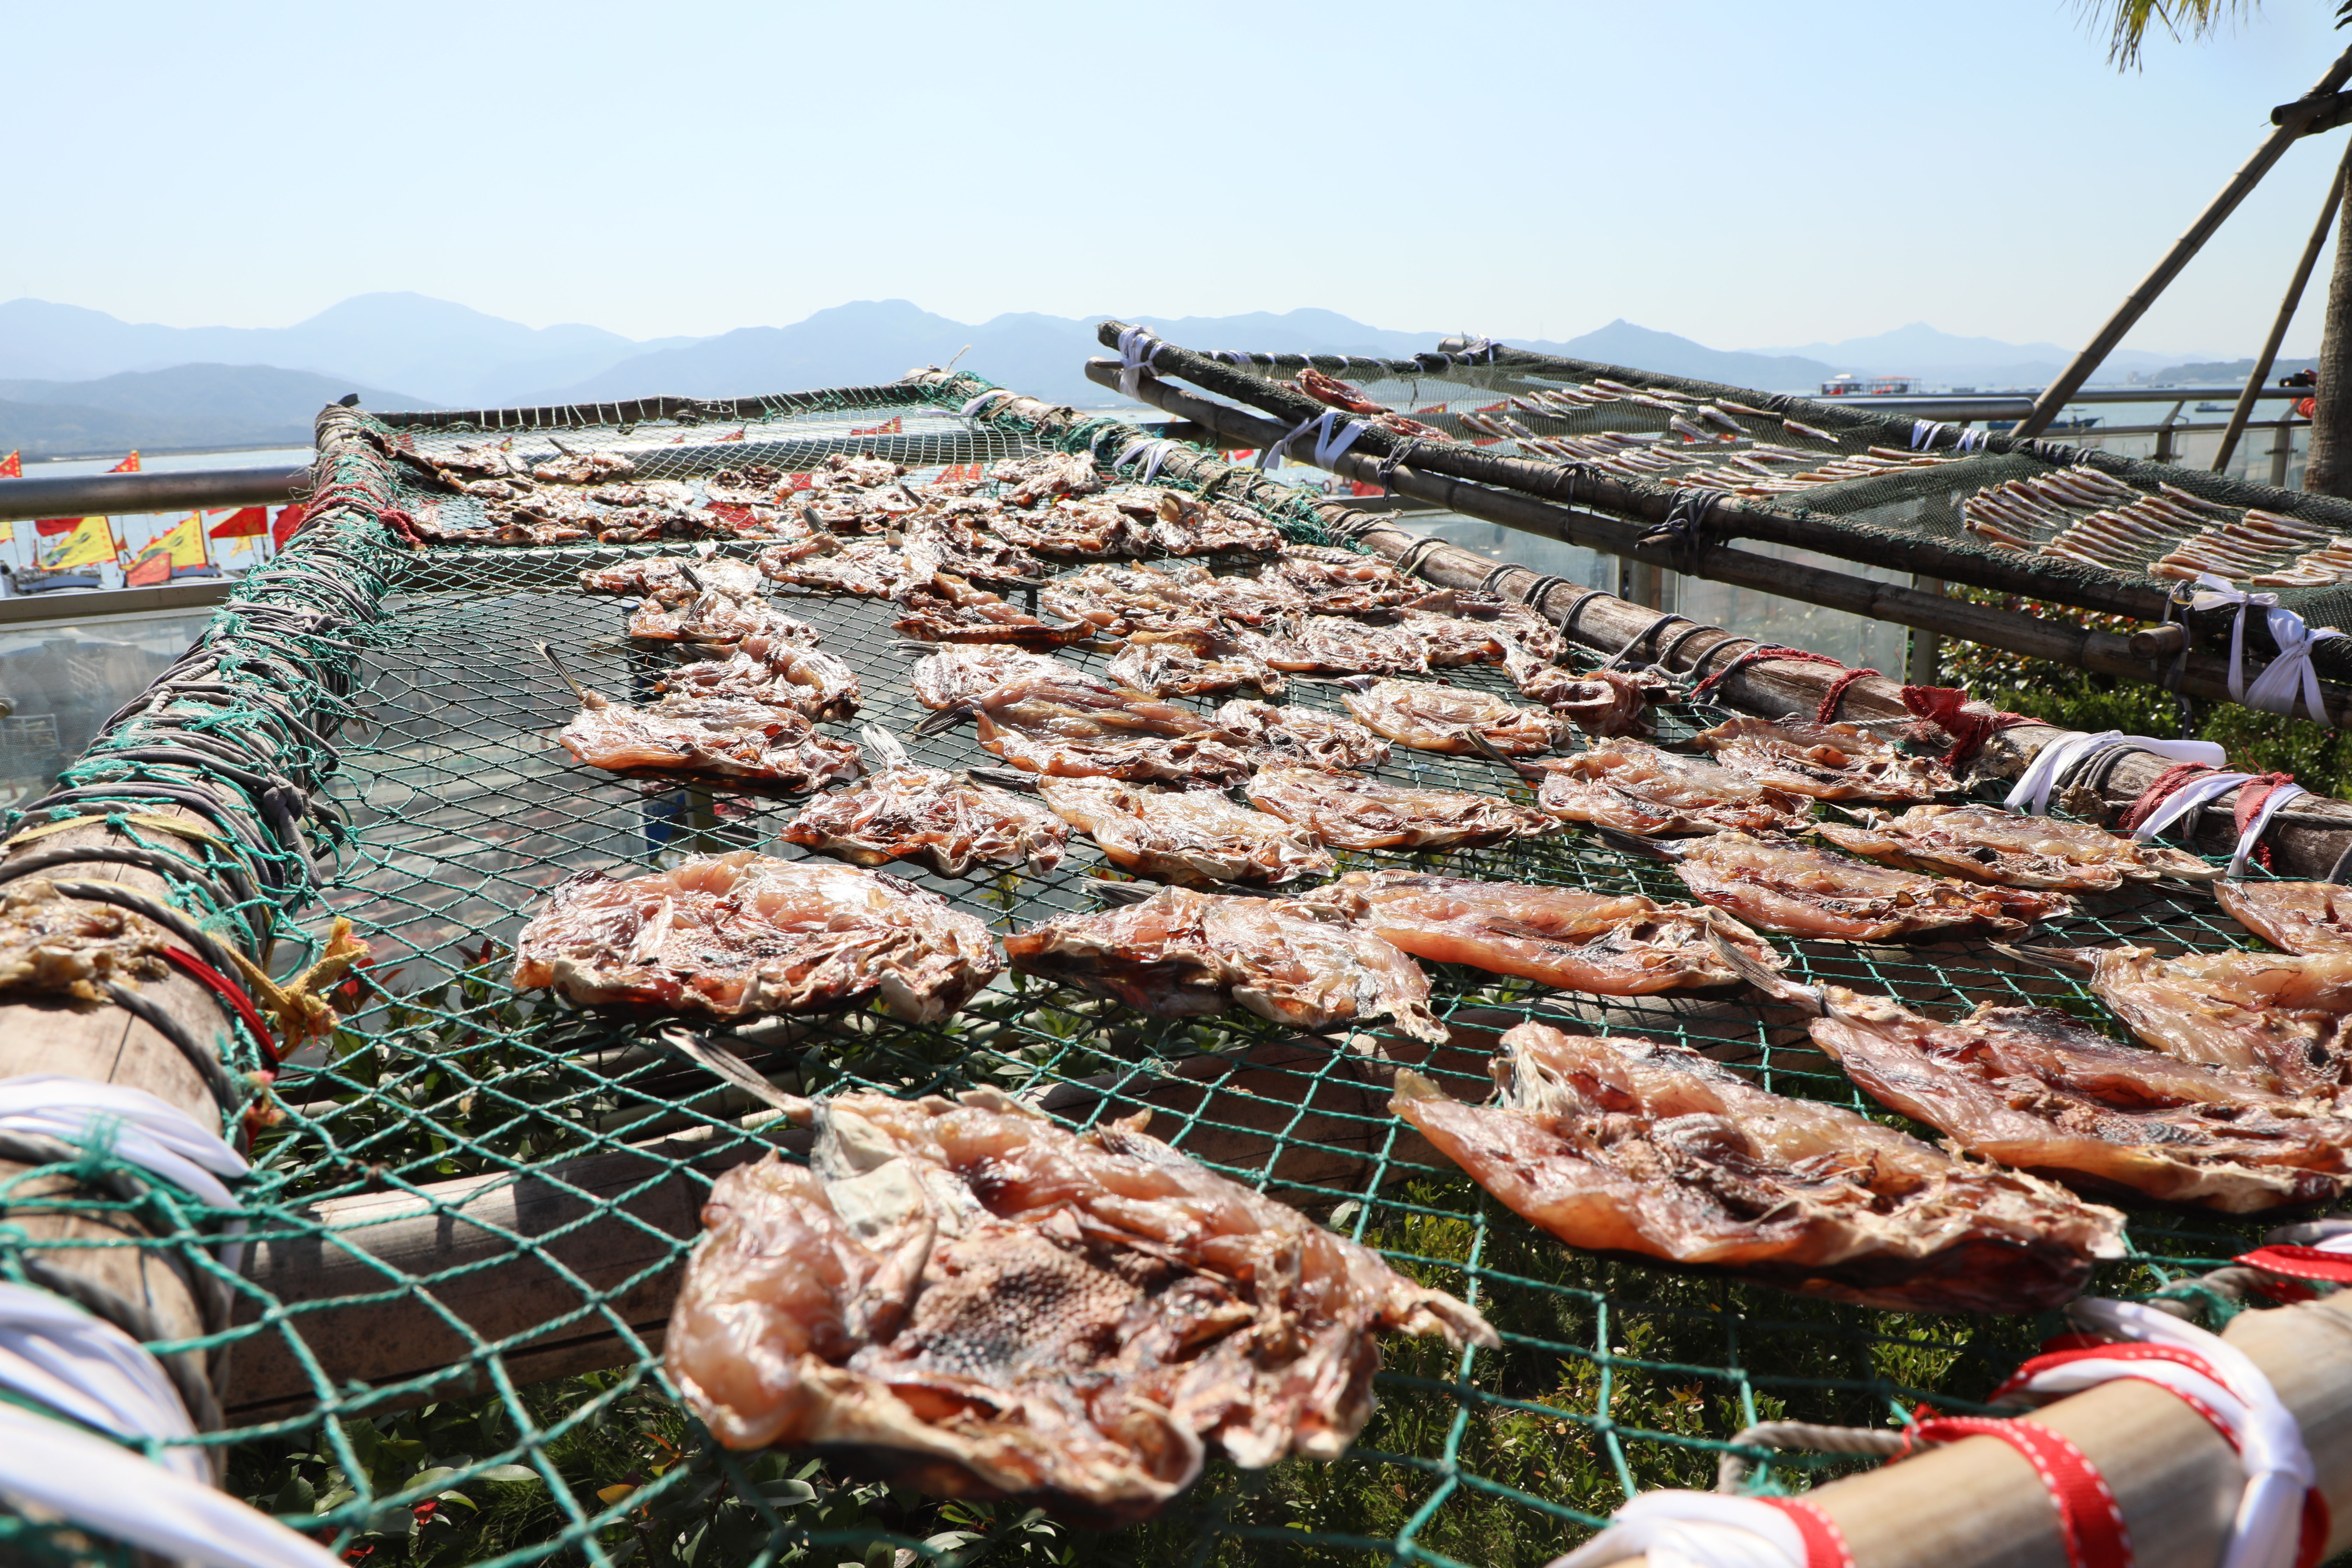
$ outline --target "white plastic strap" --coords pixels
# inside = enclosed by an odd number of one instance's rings
[[[2094,752],[2116,744],[2128,745],[2180,763],[2194,762],[2219,768],[2227,759],[2222,747],[2210,742],[2126,735],[2116,730],[2095,734],[2077,736],[2046,745],[2036,754],[2004,803],[2009,810],[2023,810],[2035,815],[2046,814],[2054,784],[2075,763]]]
[[[1142,372],[1164,345],[1146,328],[1136,326],[1122,330],[1117,341],[1121,358],[1119,384],[1122,394],[1131,399],[1139,398],[1139,380]]]
[[[1358,420],[1345,419],[1338,410],[1330,410],[1302,423],[1260,454],[1257,467],[1268,471],[1280,466],[1283,453],[1297,439],[1313,430],[1317,437],[1311,460],[1316,466],[1329,468],[1369,427]]]
[[[1554,1560],[1547,1568],[1600,1568],[1634,1557],[1646,1556],[1651,1568],[1806,1568],[1807,1554],[1802,1536],[1787,1513],[1757,1499],[1679,1489],[1643,1492],[1615,1511],[1608,1527],[1573,1552]]]
[[[0,1281],[0,1384],[84,1424],[126,1438],[189,1439],[196,1435],[182,1400],[157,1359],[121,1330],[47,1292]],[[154,1462],[203,1485],[212,1478],[205,1456],[193,1447],[167,1447]]]
[[[183,1189],[217,1209],[236,1209],[238,1203],[225,1182],[240,1179],[250,1170],[247,1161],[233,1148],[174,1106],[144,1090],[61,1075],[38,1074],[0,1079],[0,1130],[47,1136],[67,1143],[108,1146],[115,1156]],[[232,1243],[222,1250],[223,1263],[233,1270],[241,1265],[242,1244]],[[246,1225],[241,1219],[229,1222],[231,1235],[241,1233]]]
[[[2232,700],[2261,710],[2293,716],[2298,696],[2315,719],[2323,715],[2318,680],[2310,664],[2312,649],[2318,642],[2344,635],[2334,628],[2310,628],[2296,613],[2278,607],[2276,594],[2241,592],[2229,579],[2203,573],[2196,579],[2201,589],[2189,599],[2191,610],[2207,610],[2234,606],[2228,684]],[[2248,607],[2263,608],[2269,630],[2281,653],[2248,688],[2244,674],[2243,630]]]
[[[1113,466],[1123,466],[1139,456],[1144,459],[1144,466],[1139,481],[1147,484],[1151,483],[1165,459],[1176,451],[1178,444],[1170,439],[1137,437],[1120,450]]]
[[[1920,449],[1931,447],[1937,433],[1942,426],[1938,422],[1922,419],[1914,420],[1909,444],[1912,449]]]
[[[2253,851],[2275,814],[2293,800],[2308,793],[2300,785],[2289,784],[2275,787],[2263,801],[2253,818],[2241,836],[2226,874],[2231,878],[2241,878]]]
[[[992,403],[998,400],[1008,399],[1019,395],[1007,388],[993,388],[974,397],[961,407],[960,413],[962,416],[971,417],[978,416]]]
[[[2218,1336],[2169,1315],[2140,1305],[2088,1298],[2073,1304],[2070,1314],[2088,1327],[2133,1341],[2168,1345],[2191,1352],[2210,1366],[2242,1409],[2242,1426],[2237,1426],[2241,1465],[2248,1478],[2221,1568],[2291,1568],[2296,1558],[2305,1496],[2316,1477],[2299,1426],[2264,1375],[2244,1353]],[[2149,1369],[2150,1363],[2133,1363],[2135,1373]]]

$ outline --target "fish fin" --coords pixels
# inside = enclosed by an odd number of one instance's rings
[[[1086,884],[1099,904],[1108,907],[1124,907],[1142,902],[1166,889],[1159,883],[1138,881],[1116,881],[1104,879],[1090,879]]]
[[[2081,974],[2092,973],[2095,966],[2095,960],[2083,955],[2091,950],[2053,948],[2039,946],[2024,946],[1994,942],[1989,944],[2002,954],[2033,963],[2063,973]]]
[[[1397,1110],[1402,1102],[1450,1101],[1450,1097],[1430,1079],[1409,1068],[1398,1068],[1392,1079],[1391,1110]]]
[[[1677,860],[1681,858],[1653,839],[1612,827],[1595,824],[1591,826],[1591,831],[1606,846],[1622,853],[1639,858],[1669,862]]]
[[[1721,930],[1710,927],[1707,939],[1717,954],[1743,980],[1774,1000],[1790,1004],[1824,1016],[1828,1011],[1825,996],[1820,988],[1802,985],[1768,968],[1739,949]]]
[[[1038,776],[1019,769],[989,767],[975,767],[964,771],[967,777],[982,784],[1007,790],[1032,795],[1038,794]]]
[[[684,1028],[671,1028],[660,1035],[664,1044],[721,1079],[783,1113],[797,1125],[809,1125],[814,1119],[813,1103],[804,1098],[785,1094],[751,1068],[740,1056],[724,1047],[698,1037]]]
[[[1541,771],[1500,750],[1475,727],[1465,727],[1459,731],[1475,752],[1492,761],[1502,763],[1525,777],[1532,779],[1541,776]]]
[[[919,740],[941,733],[974,718],[979,710],[976,705],[967,701],[959,701],[932,713],[913,726],[910,733]]]
[[[557,658],[549,642],[541,639],[535,646],[538,652],[569,689],[583,707],[597,706],[592,700],[593,694],[574,678]]]

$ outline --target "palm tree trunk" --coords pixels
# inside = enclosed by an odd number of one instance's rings
[[[2310,449],[2304,487],[2308,491],[2339,497],[2352,496],[2352,201],[2347,201],[2340,208],[2317,372],[2316,407],[2311,427]]]

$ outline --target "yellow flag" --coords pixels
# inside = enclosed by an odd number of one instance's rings
[[[115,559],[118,549],[109,518],[104,516],[85,516],[74,531],[61,538],[52,552],[41,557],[39,563],[43,568],[57,569],[100,564]]]
[[[0,542],[13,542],[15,536],[15,523],[11,521],[0,521]]]
[[[167,531],[155,537],[140,553],[142,558],[160,552],[168,552],[173,568],[183,568],[207,564],[203,528],[203,514],[199,512],[191,515]]]

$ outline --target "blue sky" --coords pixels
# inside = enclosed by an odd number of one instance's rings
[[[2200,46],[2152,44],[2144,70],[2118,75],[2069,0],[1347,5],[606,5],[407,2],[397,6],[7,5],[5,128],[15,241],[0,251],[0,298],[30,295],[173,324],[284,325],[362,290],[415,289],[536,325],[582,320],[639,337],[787,322],[844,300],[899,296],[966,321],[1011,310],[1218,314],[1319,304],[1386,327],[1564,338],[1622,317],[1724,347],[1779,346],[1873,333],[1921,319],[1952,332],[2074,343],[2085,336],[2260,141],[2270,106],[2301,94],[2352,37],[2329,31],[2332,0],[2273,0],[2232,35]],[[2154,350],[2252,353],[2341,153],[2342,132],[2297,146],[2131,340]],[[2289,340],[2290,353],[2316,344],[2315,309]]]

